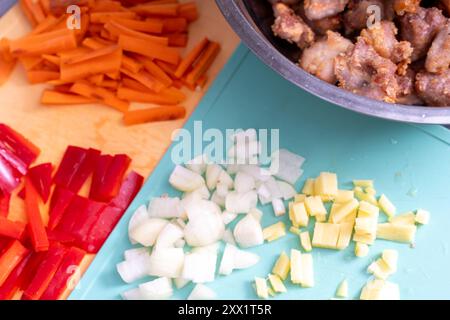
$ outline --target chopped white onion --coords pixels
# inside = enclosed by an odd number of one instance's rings
[[[274,198],[272,201],[272,205],[275,216],[280,216],[285,214],[286,213],[286,209],[282,200],[278,198]]]
[[[186,163],[186,167],[190,170],[195,172],[201,175],[203,175],[206,170],[207,163],[207,159],[206,155],[202,154],[203,155],[199,155]]]
[[[184,211],[181,205],[181,200],[177,197],[154,197],[150,202],[148,209],[148,213],[150,217],[161,218],[177,218],[182,216]]]
[[[256,183],[258,181],[262,181],[262,182],[266,181],[271,178],[271,174],[269,170],[258,166],[253,164],[248,164],[250,165],[243,165],[239,167],[239,171],[241,171],[251,175],[255,179]]]
[[[231,175],[235,175],[241,169],[242,165],[237,164],[233,163],[230,163],[226,165],[226,172]]]
[[[223,211],[222,215],[222,219],[225,225],[226,225],[232,222],[237,216],[237,214],[226,211]]]
[[[222,240],[226,243],[233,244],[231,245],[236,245],[236,242],[234,238],[233,233],[231,229],[226,229],[222,238]]]
[[[128,227],[128,233],[130,241],[132,244],[136,244],[137,242],[131,238],[131,234],[133,229],[140,225],[145,221],[148,220],[149,217],[147,209],[145,205],[141,205],[134,213],[132,217],[130,219]]]
[[[229,193],[229,189],[230,189],[226,184],[222,183],[218,183],[216,186],[216,190],[215,190],[220,197],[225,198],[228,193]]]
[[[262,228],[259,221],[251,214],[247,214],[244,218],[239,221],[236,225],[233,232],[234,237],[239,246],[246,248],[263,244],[264,240]]]
[[[290,166],[283,166],[282,168],[281,166],[277,174],[275,174],[276,177],[289,183],[293,185],[297,182],[298,179],[302,176],[303,172],[302,168],[298,168]]]
[[[211,190],[215,189],[222,171],[224,171],[222,167],[220,165],[216,164],[208,164],[206,170],[206,184],[209,190]]]
[[[124,252],[124,256],[125,260],[132,260],[136,258],[143,257],[141,256],[149,255],[149,249],[147,248],[142,247],[140,248],[135,248],[129,249]]]
[[[277,181],[280,192],[281,190],[282,197],[284,200],[288,200],[294,198],[295,195],[297,194],[295,188],[290,184],[284,181]]]
[[[155,248],[150,256],[147,269],[148,275],[155,276],[172,278],[176,278],[180,276],[183,268],[184,258],[184,253],[182,248]]]
[[[261,221],[263,215],[263,212],[255,207],[250,210],[248,214],[253,216],[258,222],[262,222]]]
[[[180,239],[176,241],[174,245],[174,247],[179,248],[183,248],[185,246],[186,242],[184,239]]]
[[[149,257],[148,253],[147,255],[143,255],[139,257],[135,257],[135,258],[123,261],[117,264],[116,268],[123,281],[127,283],[131,283],[144,277],[147,276],[147,268],[149,261]]]
[[[252,175],[249,174],[241,171],[236,174],[234,184],[235,190],[240,193],[248,192],[249,191],[255,189],[255,180]]]
[[[189,197],[190,195],[195,194],[199,195],[201,199],[203,199],[208,200],[210,197],[210,192],[206,185],[202,185],[201,187],[193,191],[184,193],[182,198],[184,199]]]
[[[258,199],[257,196],[256,191],[252,190],[244,193],[239,193],[235,191],[230,192],[226,197],[225,202],[225,207],[227,211],[234,213],[248,213],[252,208],[256,207]]]
[[[259,199],[259,200],[263,206],[264,205],[271,202],[272,197],[269,190],[265,184],[263,183],[258,187],[257,192]]]
[[[174,169],[169,178],[169,183],[176,189],[184,192],[188,192],[193,191],[201,187],[205,182],[202,176],[196,172],[190,170],[180,165],[176,165]]]
[[[232,189],[233,188],[234,182],[230,175],[224,170],[222,169],[219,176],[216,187],[217,189],[217,185],[220,184],[226,186],[228,189]]]
[[[155,244],[155,248],[167,248],[174,247],[176,242],[181,239],[182,239],[184,234],[183,229],[179,226],[173,223],[168,223],[161,231],[159,234]]]
[[[160,300],[167,299],[171,297],[173,293],[172,284],[170,279],[166,277],[162,277],[139,285],[139,289],[144,300]]]
[[[234,269],[243,269],[248,268],[258,263],[260,259],[259,256],[253,253],[244,251],[239,249],[235,246],[231,244],[226,244],[221,262],[219,269],[219,274],[226,275],[231,274]]]
[[[305,160],[304,158],[289,151],[285,149],[281,149],[273,153],[271,158],[271,162],[270,171],[274,176],[291,184],[291,185],[295,185],[296,182],[304,172],[301,168]]]
[[[271,155],[271,162],[275,164],[277,162],[290,165],[294,167],[300,168],[303,164],[305,162],[305,158],[290,151],[286,149],[280,149],[276,151]]]
[[[124,300],[142,300],[144,299],[142,295],[141,291],[139,288],[136,288],[129,290],[122,293],[121,295]]]
[[[180,278],[175,278],[174,281],[175,285],[177,289],[180,289],[187,285],[187,284],[191,281],[186,279]]]
[[[263,184],[266,186],[270,193],[271,197],[271,199],[276,198],[282,198],[282,193],[280,189],[279,185],[276,179],[272,177],[271,177]]]
[[[195,283],[201,283],[210,282],[214,281],[215,277],[216,264],[217,258],[217,253],[213,253],[206,250],[202,250],[204,251],[193,252],[186,254],[184,262],[183,270],[181,276],[182,278],[190,280]]]
[[[211,197],[211,201],[217,204],[219,207],[224,208],[225,206],[225,197],[222,196],[217,193],[217,190],[216,190]]]
[[[206,286],[200,283],[198,283],[194,288],[188,297],[187,300],[213,300],[216,298],[216,294],[213,290]]]
[[[129,235],[132,240],[146,247],[152,246],[155,242],[159,234],[168,222],[167,220],[159,218],[148,218],[138,226],[132,229]]]

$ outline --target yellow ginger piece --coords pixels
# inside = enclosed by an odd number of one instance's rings
[[[393,274],[394,273],[397,271],[398,255],[398,251],[393,249],[386,249],[384,250],[383,250],[381,258],[386,264]]]
[[[339,298],[347,298],[348,296],[348,283],[346,279],[344,279],[339,285],[336,291],[335,296]]]
[[[294,197],[294,203],[303,202],[305,201],[303,200],[305,200],[307,196],[304,194],[296,194]]]
[[[290,270],[290,260],[288,256],[285,252],[282,252],[276,262],[272,270],[272,274],[279,276],[282,280],[286,280]]]
[[[326,216],[327,212],[325,207],[320,196],[310,196],[305,199],[305,203],[306,209],[309,215],[312,216]]]
[[[313,246],[316,247],[331,249],[336,249],[340,231],[340,224],[324,223],[316,222],[315,225],[312,243]]]
[[[345,203],[351,201],[353,198],[354,200],[354,191],[352,190],[338,190],[337,194],[334,200],[336,204],[337,203]]]
[[[389,219],[389,222],[393,224],[413,225],[414,225],[416,221],[416,215],[412,212],[409,212],[394,216]]]
[[[415,225],[407,225],[388,223],[382,223],[378,224],[377,231],[377,238],[387,240],[399,242],[410,243],[414,243],[415,235],[417,228]]]
[[[361,201],[359,204],[358,215],[355,221],[355,233],[353,237],[353,241],[369,244],[373,244],[376,238],[376,234],[378,223],[379,212],[379,208],[366,201]]]
[[[309,218],[305,203],[301,202],[297,203],[293,203],[289,215],[293,225],[296,227],[305,227],[307,226],[309,222]]]
[[[419,223],[420,224],[425,225],[429,223],[430,219],[430,212],[427,211],[422,209],[418,209],[415,216],[415,222]]]
[[[338,239],[336,246],[337,249],[342,250],[348,247],[350,243],[352,236],[353,229],[354,223],[352,222],[344,222],[339,224],[340,227]]]
[[[292,225],[289,229],[290,232],[296,235],[300,236],[301,232],[302,231],[298,228],[293,226]]]
[[[270,242],[278,239],[286,235],[285,224],[281,221],[279,222],[274,224],[267,227],[263,229],[263,235],[264,239]]]
[[[267,299],[269,295],[269,292],[266,279],[258,277],[255,277],[254,282],[255,280],[255,285],[256,293],[258,297],[263,299]]]
[[[300,284],[302,281],[302,255],[300,251],[295,249],[291,249],[290,262],[291,269],[290,273],[291,277],[291,282],[295,284]]]
[[[314,194],[320,196],[323,201],[328,201],[333,200],[336,196],[338,192],[338,182],[336,173],[325,172],[321,172],[319,176],[316,179],[314,185]]]
[[[286,288],[283,283],[279,276],[273,274],[269,274],[268,278],[271,286],[275,293],[282,293],[287,291]]]
[[[375,280],[368,281],[361,291],[360,300],[400,300],[400,291],[398,285],[394,283],[378,279],[373,279]]]
[[[335,223],[339,223],[344,220],[347,216],[351,215],[358,208],[359,204],[359,203],[356,199],[352,199],[352,200],[346,203],[339,206],[334,210],[332,215],[330,215],[330,222]]]
[[[366,243],[356,242],[355,249],[355,256],[360,257],[365,257],[368,255],[369,251],[369,247]]]
[[[382,194],[379,199],[378,202],[378,204],[379,206],[388,217],[389,218],[393,217],[396,213],[396,208],[392,203],[387,197],[386,195]]]
[[[367,187],[365,188],[364,189],[365,193],[372,196],[376,196],[377,191],[372,187]]]
[[[358,217],[369,217],[378,219],[379,215],[379,208],[376,206],[366,201],[360,201],[358,211]]]
[[[302,254],[299,250],[291,249],[291,282],[295,284],[299,284],[303,287],[314,287],[314,281],[313,260],[311,254]]]
[[[315,179],[309,178],[306,181],[302,190],[302,194],[304,194],[308,196],[314,195],[314,189]]]
[[[271,297],[275,297],[276,293],[271,287],[268,287],[268,293]]]
[[[312,246],[309,232],[308,231],[304,231],[299,234],[301,244],[303,248],[306,252],[308,252],[312,251]]]
[[[366,201],[374,205],[378,205],[378,203],[375,196],[370,194],[365,193],[365,192],[360,186],[354,188],[354,194],[357,199],[361,201]]]
[[[353,180],[353,183],[354,187],[358,187],[365,188],[372,187],[373,189],[374,185],[373,180]]]

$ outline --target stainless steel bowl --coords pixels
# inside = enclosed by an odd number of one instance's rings
[[[298,50],[286,42],[274,37],[270,29],[273,19],[271,8],[267,0],[215,0],[226,19],[245,44],[265,63],[285,78],[299,87],[327,101],[353,111],[372,116],[404,122],[436,124],[450,124],[450,107],[423,107],[384,103],[357,95],[329,84],[311,75],[293,63],[298,59]]]

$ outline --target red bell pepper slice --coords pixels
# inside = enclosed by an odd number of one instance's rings
[[[26,257],[22,259],[22,260],[10,274],[3,284],[0,288],[0,300],[9,300],[13,298],[20,288],[22,281],[22,275],[26,267],[32,256],[32,253],[29,253]]]
[[[11,196],[11,194],[7,193],[3,193],[0,189],[0,217],[7,217],[9,212],[9,208]]]
[[[32,162],[36,159],[40,152],[39,148],[38,148],[21,135],[9,127],[3,124],[0,124],[0,149],[4,148],[6,150],[17,158],[21,160],[26,168],[28,168]],[[19,168],[15,168],[20,172]],[[23,175],[27,172],[22,172]]]
[[[27,175],[33,184],[35,188],[38,192],[45,204],[49,198],[52,181],[52,163],[45,163],[33,167],[29,169]]]
[[[87,155],[70,182],[68,185],[68,189],[76,193],[80,190],[83,185],[88,178],[93,172],[97,163],[98,159],[100,155],[100,151],[95,149],[91,149],[87,150]]]
[[[109,155],[101,155],[98,160],[96,167],[94,171],[91,185],[90,189],[89,198],[97,201],[101,201],[99,194],[100,187],[105,184],[105,178],[107,174],[109,166],[110,166],[113,160],[113,156]]]
[[[64,244],[69,244],[73,243],[75,239],[72,235],[65,232],[62,232],[58,230],[48,230],[47,228],[47,235],[50,242],[58,242]]]
[[[58,186],[56,186],[53,193],[50,203],[49,214],[49,218],[48,229],[53,230],[59,223],[63,216],[65,211],[73,199],[75,195],[75,193],[71,191]]]
[[[20,277],[20,288],[21,290],[25,290],[29,283],[31,282],[35,275],[37,270],[43,261],[47,253],[48,252],[33,252],[26,265]]]
[[[70,278],[75,274],[86,253],[86,252],[80,249],[75,247],[69,248],[53,278],[49,284],[47,288],[40,298],[42,300],[57,300],[61,295],[68,287],[70,282]]]
[[[123,182],[118,193],[112,201],[111,200],[111,205],[125,210],[130,204],[139,191],[142,186],[144,180],[143,176],[142,176],[134,171],[131,171]]]
[[[2,194],[10,194],[20,184],[20,180],[23,175],[11,166],[11,165],[0,153],[0,189],[2,192]]]
[[[49,249],[46,254],[44,259],[37,269],[35,275],[32,280],[28,285],[23,294],[22,299],[27,300],[38,300],[46,290],[52,279],[59,267],[68,249],[62,245],[58,244],[53,244]]]
[[[0,236],[11,238],[19,240],[21,239],[24,233],[26,226],[27,225],[23,223],[18,221],[12,221],[0,216]]]
[[[96,178],[95,184],[91,185],[91,191],[90,195],[93,200],[108,202],[118,193],[124,176],[131,162],[131,160],[128,156],[123,154],[119,154],[114,156],[110,162],[106,170],[102,168],[98,175],[94,174],[94,178]]]
[[[114,228],[117,223],[120,219],[125,210],[111,206],[107,206],[100,214],[99,218],[92,227],[86,240],[83,244],[83,249],[90,253],[97,253],[107,238]]]
[[[22,245],[18,240],[13,240],[4,250],[4,251],[0,257],[0,286],[2,286],[13,271],[16,268],[29,252],[29,250]]]
[[[72,228],[71,234],[75,240],[75,244],[81,247],[83,243],[87,239],[90,230],[99,218],[100,215],[103,211],[107,205],[107,204],[90,200],[89,200],[88,204],[85,210],[79,213],[78,217]]]
[[[89,199],[78,195],[75,195],[74,197],[65,211],[63,216],[60,222],[57,226],[55,230],[61,233],[71,234],[72,229],[80,214],[82,214],[86,209],[89,203]]]
[[[42,219],[39,208],[39,196],[36,190],[30,180],[26,177],[25,182],[26,193],[25,200],[26,212],[27,214],[31,240],[33,247],[36,252],[49,250],[49,243],[44,225]]]

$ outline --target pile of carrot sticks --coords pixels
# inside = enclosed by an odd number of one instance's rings
[[[76,4],[80,10],[79,17],[72,13],[66,13],[66,8],[57,6],[55,0],[20,0],[20,6],[33,28],[30,33],[19,39],[0,39],[0,85],[6,82],[17,63],[21,64],[25,70],[30,84],[45,83],[50,86],[43,91],[40,102],[44,105],[63,105],[97,103],[109,106],[123,113],[123,123],[127,125],[184,118],[186,113],[185,108],[181,105],[186,98],[183,88],[191,90],[204,86],[207,80],[207,72],[220,51],[220,45],[216,42],[204,38],[182,57],[181,52],[187,45],[189,25],[199,17],[196,2],[186,2],[180,3],[176,0],[155,0],[128,6],[117,0],[73,0],[63,2],[67,4]],[[159,105],[146,108],[134,109],[130,108],[130,102],[150,103]]]

